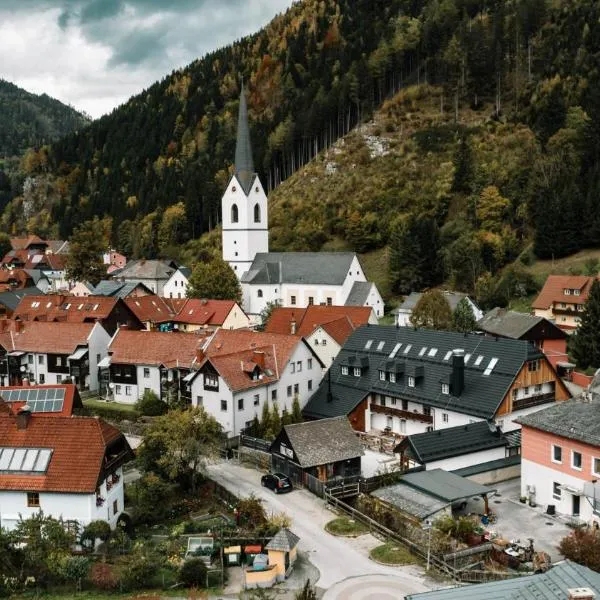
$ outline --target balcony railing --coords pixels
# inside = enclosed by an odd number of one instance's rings
[[[555,392],[551,392],[544,394],[540,394],[524,398],[513,400],[512,407],[513,411],[524,409],[556,401],[555,400]]]
[[[395,416],[402,419],[419,421],[425,423],[433,423],[433,417],[430,415],[398,409],[393,407],[384,406],[376,404],[371,404],[370,407],[371,412],[379,414],[383,414],[389,416]]]

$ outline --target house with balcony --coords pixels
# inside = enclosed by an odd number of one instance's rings
[[[49,416],[30,411],[25,406],[13,412],[8,404],[3,404],[0,409],[0,518],[3,529],[14,529],[21,518],[27,518],[41,511],[46,515],[69,522],[77,522],[81,528],[95,520],[106,520],[114,530],[124,509],[123,465],[134,456],[124,436],[117,428],[95,417]]]
[[[81,390],[97,391],[99,387],[98,364],[106,357],[110,336],[101,324],[96,322],[90,323],[23,321],[0,320],[0,382],[3,386],[10,385],[20,385],[25,381],[32,384],[50,384],[73,383]]]
[[[515,419],[550,404],[568,399],[571,395],[543,353],[527,341],[486,337],[481,335],[401,327],[367,325],[359,328],[351,334],[315,393],[311,397],[303,411],[306,418],[317,419],[343,415],[348,417],[355,430],[399,437],[483,421],[493,421],[506,432],[520,427]]]
[[[272,334],[241,329],[237,330],[219,329],[204,342],[197,371],[192,372],[188,381],[192,405],[201,406],[218,420],[226,434],[231,437],[238,435],[250,426],[255,416],[260,417],[264,404],[276,405],[280,413],[285,409],[290,412],[295,397],[303,407],[311,394],[321,383],[323,365],[308,343],[302,338],[290,335]],[[192,335],[188,334],[169,334],[174,335]]]
[[[596,375],[590,388],[580,396],[567,402],[558,404],[519,419],[522,435],[521,493],[535,501],[539,505],[571,518],[574,522],[600,526],[600,467],[600,393],[600,376]]]
[[[101,395],[111,395],[115,401],[132,405],[148,390],[153,391],[158,397],[167,402],[171,400],[183,398],[189,400],[189,391],[185,383],[186,377],[193,368],[197,368],[201,338],[194,334],[171,332],[145,331],[133,331],[121,327],[114,336],[108,348],[108,357],[101,364]]]
[[[572,333],[579,325],[594,278],[586,276],[556,275],[549,275],[540,293],[532,304],[532,308],[536,316],[545,318],[553,322],[560,328],[568,333]]]

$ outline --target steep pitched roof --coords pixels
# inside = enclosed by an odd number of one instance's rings
[[[547,337],[551,339],[565,339],[567,334],[546,319],[524,313],[512,311],[502,308],[496,307],[488,312],[484,317],[477,322],[477,328],[487,333],[504,337],[515,339],[520,339],[536,326],[543,323],[547,332]]]
[[[101,280],[93,290],[93,295],[115,297],[123,299],[129,297],[136,288],[141,287],[148,296],[154,293],[141,281],[129,281],[125,282],[112,280]]]
[[[479,451],[505,446],[508,444],[501,430],[492,423],[491,427],[486,420],[474,423],[442,429],[420,434],[410,435],[403,439],[394,450],[395,454],[407,449],[419,463],[423,464]]]
[[[322,326],[322,329],[330,335],[338,344],[343,345],[346,339],[347,339],[354,329],[352,324],[348,317],[343,317],[327,323]]]
[[[248,119],[248,111],[246,95],[243,83],[242,83],[239,106],[236,147],[235,154],[235,174],[243,188],[246,195],[248,195],[255,175]]]
[[[358,282],[354,282],[354,283],[346,300],[346,306],[364,306],[368,299],[371,289],[374,284],[371,282]]]
[[[17,308],[23,298],[30,296],[38,296],[41,292],[38,287],[32,286],[33,287],[23,288],[16,290],[4,292],[0,293],[0,304],[3,305],[12,312]]]
[[[553,566],[548,572],[469,586],[453,587],[425,593],[407,595],[405,600],[479,600],[483,598],[490,600],[564,600],[568,597],[568,590],[580,587],[588,587],[600,594],[600,574],[574,562],[566,560]]]
[[[363,326],[353,332],[337,356],[327,375],[302,411],[309,417],[321,418],[348,414],[370,393],[388,394],[419,402],[426,405],[489,419],[493,418],[513,381],[526,361],[543,357],[542,353],[526,341],[495,338],[480,335],[390,326]],[[464,388],[459,396],[441,394],[441,383],[447,380],[452,370],[451,352],[455,349],[465,349]],[[423,368],[423,376],[414,387],[407,387],[407,377],[398,377],[396,382],[380,381],[379,371],[390,359],[401,360],[407,371],[416,367]],[[341,374],[341,365],[355,359],[365,363],[361,377]]]
[[[350,252],[272,252],[268,253],[257,253],[249,270],[242,278],[242,283],[261,284],[275,284],[279,283],[300,284],[342,285],[348,276],[352,262],[356,255]]]
[[[148,295],[136,297],[127,297],[123,300],[126,304],[141,322],[151,322],[156,323],[168,320],[173,316],[173,312],[163,299],[156,295]]]
[[[284,430],[287,435],[301,467],[305,468],[357,458],[364,455],[364,451],[361,442],[345,416],[293,424],[284,426]]]
[[[120,328],[109,345],[109,353],[111,353],[111,364],[124,364],[162,366],[170,368],[178,367],[189,368],[196,362],[200,339],[196,334],[190,333],[145,331],[135,331]]]
[[[37,235],[31,235],[24,238],[11,238],[10,241],[13,250],[25,250],[32,245],[49,245]]]
[[[277,533],[269,542],[265,547],[268,550],[277,550],[289,552],[296,547],[300,539],[299,537],[286,528],[282,528]]]
[[[135,260],[128,262],[117,274],[115,271],[115,276],[119,279],[139,279],[144,280],[148,279],[157,280],[163,280],[167,281],[177,269],[177,267],[174,261],[166,260]]]
[[[38,416],[52,417],[61,416],[72,416],[74,409],[78,409],[83,407],[79,392],[75,384],[65,384],[45,385],[15,386],[0,387],[0,401],[8,405],[13,415],[16,414],[19,409],[35,400],[39,397],[39,390],[63,390],[62,410],[56,412],[52,406],[52,411],[41,410],[34,412]],[[17,396],[18,399],[13,398]]]
[[[84,298],[80,298],[61,294],[30,296],[23,298],[15,310],[13,315],[14,319],[29,320],[51,321],[55,320],[75,322],[83,322],[87,320],[104,319],[108,318],[119,300],[118,298],[91,295]]]
[[[557,275],[549,275],[540,293],[532,304],[532,308],[537,309],[548,309],[556,302],[564,302],[572,304],[585,304],[594,278],[585,276]],[[566,295],[564,289],[579,291],[579,295],[570,294]]]
[[[48,245],[47,251],[54,254],[68,254],[70,247],[69,241],[59,240],[45,240]]]
[[[226,300],[194,299],[187,299],[177,312],[169,321],[179,323],[198,325],[209,325],[218,326],[222,325],[227,317],[236,305],[236,301]],[[167,321],[166,317],[163,321]]]
[[[66,354],[71,354],[80,346],[85,346],[96,323],[57,322],[27,321],[23,322],[5,321],[1,322],[0,345],[8,351]]]
[[[42,474],[0,472],[0,490],[37,491],[72,493],[94,493],[106,467],[115,468],[133,456],[131,450],[123,435],[118,429],[96,417],[61,417],[45,418],[33,413],[26,429],[18,430],[16,424],[16,417],[6,414],[0,415],[0,438],[3,448],[46,448],[53,451],[46,472]]]

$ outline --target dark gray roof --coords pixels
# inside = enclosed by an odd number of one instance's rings
[[[481,584],[449,588],[417,594],[408,594],[404,600],[479,600],[483,598],[487,600],[565,600],[569,597],[567,590],[580,587],[590,587],[596,594],[600,593],[600,574],[578,564],[567,560],[555,565],[545,573],[541,573],[527,576]]]
[[[381,488],[371,492],[371,495],[391,505],[406,514],[411,515],[421,520],[423,520],[432,515],[447,507],[449,503],[422,492],[403,483],[399,483]]]
[[[32,286],[31,287],[23,288],[17,290],[0,293],[0,304],[6,306],[9,310],[14,311],[23,297],[31,295],[38,295],[42,294],[41,290],[38,287]]]
[[[550,329],[556,330],[556,338],[563,338],[567,335],[552,323],[544,318],[523,313],[508,310],[496,307],[487,313],[477,324],[478,329],[491,334],[514,339],[520,339],[535,326],[545,321]]]
[[[279,283],[298,284],[342,285],[349,273],[352,262],[356,255],[350,252],[270,252],[270,253],[257,253],[249,270],[242,278],[242,283],[263,284],[275,284]]]
[[[480,421],[475,423],[442,429],[408,436],[396,447],[395,452],[399,452],[402,448],[410,448],[415,458],[422,464],[489,449],[506,446],[507,442],[502,432],[493,422]]]
[[[521,463],[521,455],[514,455],[486,462],[468,466],[460,469],[456,469],[451,472],[462,477],[469,477],[476,474],[484,473],[522,464]]]
[[[494,490],[490,488],[442,469],[432,469],[434,470],[421,471],[405,474],[402,478],[401,483],[408,485],[422,492],[449,503],[466,498],[492,492]]]
[[[364,455],[364,449],[346,416],[287,425],[284,428],[301,467],[306,468],[352,459]]]
[[[128,262],[117,274],[119,279],[150,279],[157,280],[161,279],[168,280],[177,268],[176,264],[172,261],[166,260],[136,260]]]
[[[576,440],[588,444],[600,446],[600,402],[585,402],[580,399],[573,399],[568,401],[555,404],[549,407],[519,418],[516,422],[566,438]]]
[[[412,311],[421,298],[423,294],[418,292],[412,292],[398,308],[407,311]],[[443,295],[447,300],[453,312],[461,300],[468,295],[460,292],[444,291]],[[396,312],[398,312],[397,308]]]
[[[48,276],[42,271],[38,269],[23,269],[32,279],[34,283],[37,287],[38,282],[42,279],[44,279],[48,280]]]
[[[235,156],[235,173],[247,196],[249,192],[255,175],[253,161],[252,150],[249,127],[247,101],[243,82],[242,84],[240,98],[238,118],[237,137]]]
[[[366,303],[372,286],[372,282],[354,282],[347,299],[345,303],[346,306],[364,306]]]
[[[290,551],[297,546],[300,538],[288,529],[286,528],[281,528],[277,533],[268,543],[265,547],[268,550],[277,550],[289,552]]]
[[[527,341],[496,338],[480,335],[403,327],[367,325],[357,329],[350,335],[318,389],[309,400],[303,411],[308,417],[319,418],[348,415],[370,392],[423,403],[428,406],[454,411],[486,419],[492,419],[524,363],[528,360],[542,358],[543,354]],[[465,351],[464,389],[459,396],[441,394],[441,382],[448,378],[452,370],[450,352],[459,348]],[[398,377],[395,383],[380,380],[378,371],[391,357],[406,363],[405,373],[416,367],[423,367],[423,377],[418,380],[416,387],[407,387],[407,377]],[[367,357],[369,365],[360,377],[341,374],[341,364],[348,361],[348,356]],[[484,374],[494,357],[497,361],[489,375]],[[329,401],[329,378],[331,378],[331,401]],[[394,357],[389,356],[397,345],[398,349]],[[425,351],[420,357],[423,347]]]
[[[137,286],[142,285],[150,294],[151,290],[140,281],[129,281],[125,282],[110,280],[101,280],[98,284],[92,291],[92,295],[107,296],[112,297],[125,298],[129,296]]]
[[[191,277],[192,270],[191,268],[183,266],[181,266],[180,265],[179,270],[185,277],[189,279],[190,275]]]

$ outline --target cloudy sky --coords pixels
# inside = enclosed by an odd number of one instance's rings
[[[274,16],[291,5],[292,0],[0,0],[0,77],[36,93],[46,93],[95,117],[100,116],[170,72],[215,49],[257,30]]]

